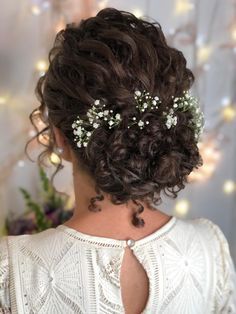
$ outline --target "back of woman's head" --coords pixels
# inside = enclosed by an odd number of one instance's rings
[[[78,24],[71,24],[57,34],[54,46],[51,50],[49,56],[50,64],[47,72],[38,82],[36,90],[41,103],[39,109],[31,114],[32,121],[38,113],[48,126],[42,131],[48,133],[50,140],[45,153],[40,155],[40,160],[55,149],[55,140],[52,129],[53,124],[62,131],[78,160],[78,164],[84,168],[95,180],[97,194],[108,193],[113,204],[121,204],[131,200],[139,207],[138,212],[133,215],[133,225],[142,226],[145,222],[136,216],[144,210],[139,200],[144,202],[151,206],[158,204],[161,200],[161,192],[173,197],[177,197],[177,192],[184,188],[187,181],[187,176],[196,168],[202,164],[193,130],[188,123],[192,118],[191,111],[177,112],[178,122],[176,126],[168,129],[163,121],[162,113],[173,105],[173,96],[180,98],[185,90],[189,90],[194,80],[193,74],[186,66],[186,60],[181,52],[167,45],[160,24],[139,19],[130,13],[110,8],[99,11],[96,16],[82,21]],[[77,147],[71,125],[78,115],[83,118],[97,98],[106,103],[108,109],[121,115],[122,120],[119,125],[111,129],[105,124],[94,130],[87,147]],[[141,130],[137,125],[127,128],[129,118],[135,115],[136,109],[136,103],[134,97],[135,90],[146,90],[152,95],[158,95],[162,102],[158,109],[147,114],[149,123]],[[95,206],[95,199],[103,199],[98,196],[90,201]]]

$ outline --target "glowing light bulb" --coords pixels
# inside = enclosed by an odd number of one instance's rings
[[[184,14],[188,12],[194,8],[194,4],[189,2],[188,0],[176,0],[175,7],[175,15],[177,15]]]
[[[58,21],[55,27],[55,29],[56,33],[57,33],[63,29],[65,28],[66,24],[64,17],[61,17]]]
[[[234,41],[236,41],[236,25],[233,25],[232,29],[231,27],[231,36]]]
[[[51,153],[50,157],[50,161],[54,164],[59,164],[60,163],[60,159],[58,155],[53,152],[54,153]]]
[[[3,96],[0,96],[0,105],[2,105],[6,104],[7,100],[7,97]]]
[[[108,0],[102,0],[98,3],[98,7],[100,11],[101,10],[107,6]]]
[[[23,166],[24,168],[25,162],[23,160],[19,160],[17,164],[18,164],[18,166],[22,168]]]
[[[207,63],[203,65],[203,70],[205,71],[209,71],[210,67],[211,66]]]
[[[197,56],[199,63],[203,63],[207,61],[208,61],[209,58],[212,52],[212,47],[211,47],[208,45],[204,45],[200,47],[199,47],[197,52]]]
[[[36,65],[36,69],[40,72],[45,72],[47,70],[48,66],[47,62],[44,60],[41,60],[37,61]]]
[[[131,12],[138,18],[139,18],[143,16],[143,12],[139,9],[135,9]]]
[[[227,97],[223,97],[221,101],[222,105],[223,106],[227,106],[231,103],[231,99],[230,98],[226,96]]]
[[[184,199],[177,201],[175,207],[175,212],[179,215],[184,216],[188,213],[190,205],[189,201],[185,199]]]
[[[195,181],[202,181],[206,180],[211,177],[214,172],[219,161],[221,156],[221,154],[217,147],[217,142],[213,140],[209,140],[211,141],[207,141],[200,143],[198,143],[199,150],[203,160],[203,164],[200,168],[195,170],[191,172],[188,178],[190,182]]]
[[[40,7],[36,5],[33,5],[31,8],[31,10],[32,14],[37,15],[39,15],[41,12]]]
[[[226,180],[223,186],[223,190],[226,194],[230,194],[234,192],[236,189],[236,184],[235,182],[231,180],[227,180],[227,182]]]
[[[205,36],[203,34],[199,34],[196,39],[196,45],[199,47],[203,45],[205,41]]]
[[[227,106],[222,109],[222,113],[223,119],[227,122],[231,122],[236,116],[236,108],[231,105],[229,105]]]

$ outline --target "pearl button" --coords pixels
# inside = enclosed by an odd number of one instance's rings
[[[130,247],[134,246],[135,244],[135,240],[131,239],[128,239],[127,241],[127,245]]]

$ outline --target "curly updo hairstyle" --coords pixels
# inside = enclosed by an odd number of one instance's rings
[[[96,185],[96,195],[92,198],[88,209],[95,211],[100,210],[95,202],[104,200],[103,193],[109,193],[112,204],[122,204],[131,200],[138,209],[133,215],[132,224],[137,227],[144,226],[144,220],[137,216],[145,209],[139,201],[144,202],[151,209],[160,203],[162,190],[167,196],[176,198],[179,191],[184,188],[188,176],[194,169],[202,165],[202,161],[194,135],[194,131],[189,125],[189,121],[192,117],[190,112],[176,112],[179,123],[173,128],[167,130],[161,113],[172,106],[173,102],[172,96],[179,97],[183,96],[183,91],[189,90],[194,81],[194,75],[186,66],[186,60],[181,51],[167,45],[161,26],[156,22],[150,22],[137,18],[131,13],[111,8],[106,8],[97,13],[97,15],[76,23],[69,24],[57,34],[54,45],[49,54],[49,69],[39,80],[36,87],[36,93],[40,101],[40,106],[31,113],[30,118],[32,123],[36,126],[35,119],[41,118],[46,125],[44,129],[38,132],[36,136],[40,142],[40,136],[46,135],[49,140],[46,148],[39,156],[40,163],[55,150],[55,139],[52,129],[52,125],[58,127],[65,136],[78,159],[78,163],[93,177]],[[74,138],[72,124],[78,115],[82,118],[86,116],[88,110],[96,99],[102,99],[114,113],[120,113],[122,120],[119,125],[111,129],[106,125],[102,125],[93,132],[87,147],[77,147]],[[147,113],[149,123],[142,131],[137,125],[127,128],[128,119],[136,113],[134,94],[135,89],[148,91],[152,95],[158,95],[162,102],[158,110]],[[59,163],[56,172],[62,167]]]

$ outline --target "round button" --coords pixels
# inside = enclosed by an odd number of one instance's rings
[[[131,239],[128,239],[127,241],[127,245],[130,247],[134,246],[135,244],[135,240]]]

